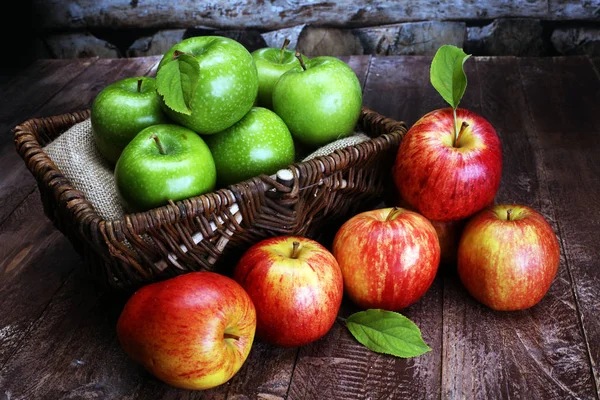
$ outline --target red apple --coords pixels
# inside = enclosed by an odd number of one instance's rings
[[[502,165],[502,153],[500,140],[491,124],[481,116],[464,109],[456,109],[457,125],[460,129],[460,133],[455,141],[453,111],[452,107],[432,111],[421,118],[410,128],[400,145],[393,170],[395,183],[401,196],[420,213],[431,220],[438,221],[460,220],[470,216],[492,203],[500,184]]]
[[[560,250],[557,238],[552,228],[541,214],[529,207],[522,205],[497,205],[486,208],[471,218],[465,227],[459,244],[458,255],[458,274],[468,292],[480,302],[495,310],[521,310],[531,307],[539,302],[547,292],[557,272],[560,260]]]
[[[340,307],[343,295],[343,284],[341,271],[335,258],[324,246],[313,240],[302,237],[287,237],[282,236],[262,240],[247,250],[239,261],[234,272],[234,279],[241,284],[248,293],[255,305],[257,313],[257,336],[265,341],[278,346],[291,347],[305,345],[322,337],[331,329]]]
[[[430,221],[436,231],[440,246],[440,260],[441,264],[455,264],[457,260],[457,256],[458,246],[464,226],[467,220],[463,218],[462,220],[452,221]]]
[[[231,278],[211,272],[192,272],[164,281],[144,286],[132,295],[122,311],[117,324],[118,337],[124,352],[159,379],[173,386],[188,389],[208,389],[222,384],[235,375],[247,358],[253,342],[256,326],[256,312],[251,300],[242,287]]]
[[[415,212],[396,207],[371,210],[355,215],[343,224],[337,232],[333,242],[333,253],[339,264],[343,275],[345,291],[349,298],[362,309],[377,308],[393,311],[407,307],[420,299],[430,287],[438,270],[440,258],[440,247],[435,229],[426,218]]]
[[[462,220],[450,221],[440,221],[430,220],[437,234],[440,247],[440,264],[456,264],[458,246],[462,232],[467,220],[462,218]],[[398,206],[416,212],[405,200],[398,196],[395,200]]]

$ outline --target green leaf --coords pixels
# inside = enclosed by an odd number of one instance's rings
[[[176,59],[161,66],[157,74],[156,80],[158,93],[162,96],[166,105],[174,111],[187,115],[191,115],[191,100],[198,84],[200,70],[198,62],[193,56],[183,53],[178,53]]]
[[[405,358],[416,357],[432,350],[423,340],[419,328],[409,319],[399,313],[377,309],[369,309],[369,310],[358,312],[352,315],[347,319],[346,324],[349,330],[357,340],[371,350],[376,352],[393,355],[398,357]]]
[[[444,99],[447,102],[456,110],[464,94],[467,84],[467,78],[464,72],[463,66],[465,62],[470,56],[466,54],[463,50],[455,46],[449,45],[444,45],[439,48],[433,59],[430,70],[430,79],[431,83]]]

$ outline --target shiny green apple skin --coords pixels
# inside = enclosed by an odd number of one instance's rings
[[[284,121],[290,130],[294,138],[304,144],[311,146],[320,146],[352,133],[358,120],[362,104],[362,91],[360,83],[354,71],[344,62],[334,57],[322,56],[306,60],[306,71],[300,66],[292,68],[280,77],[273,90],[273,109]]]
[[[219,134],[205,137],[214,159],[217,172],[217,182],[219,186],[225,186],[236,183],[261,174],[269,175],[275,173],[280,169],[288,166],[294,162],[295,154],[294,142],[289,130],[281,118],[272,111],[262,107],[253,107],[239,122]]]
[[[164,55],[158,67],[158,72],[165,64],[176,61],[172,58],[176,50],[192,55],[198,61],[200,74],[198,84],[191,97],[190,105],[192,115],[187,115],[173,111],[164,104],[164,100],[161,96],[163,108],[169,117],[178,123],[204,135],[214,134],[228,128],[241,119],[250,109],[253,105],[258,91],[258,77],[256,67],[252,57],[245,47],[235,40],[219,36],[204,36],[200,37],[191,37],[176,44]]]
[[[162,112],[159,97],[156,92],[155,79],[150,77],[132,77],[117,81],[107,86],[96,96],[91,109],[91,122],[95,142],[99,151],[110,164],[115,164],[126,145],[143,129],[149,126],[168,122],[166,115]],[[138,92],[138,80],[142,82]]]
[[[199,195],[213,190],[216,182],[216,173],[214,161],[208,147],[202,138],[190,129],[174,124],[162,124],[149,127],[141,131],[125,148],[115,167],[115,178],[119,196],[126,210],[132,212],[138,212],[165,205],[170,200],[176,201]],[[153,136],[158,136],[166,154],[161,153]]]
[[[272,91],[279,77],[292,68],[300,65],[298,60],[295,56],[295,51],[286,49],[282,52],[280,48],[262,48],[251,53],[254,59],[257,68],[259,84],[256,105],[273,110],[272,99]],[[302,56],[304,62],[309,58]]]

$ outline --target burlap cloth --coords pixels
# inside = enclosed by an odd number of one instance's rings
[[[76,124],[44,148],[44,150],[74,187],[82,192],[101,218],[108,221],[120,219],[126,214],[118,197],[112,166],[105,161],[103,157],[96,148],[90,118]],[[328,154],[338,149],[357,144],[370,139],[365,133],[356,132],[352,135],[330,143],[318,149],[302,160],[305,161],[318,156]]]
[[[76,124],[44,148],[44,150],[74,187],[82,192],[86,198],[92,205],[100,217],[105,220],[117,220],[126,215],[118,197],[112,166],[106,161],[96,147],[90,118]]]

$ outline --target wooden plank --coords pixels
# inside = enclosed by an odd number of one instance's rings
[[[558,21],[565,20],[593,20],[598,21],[600,14],[597,1],[558,0],[548,0],[548,15],[550,19]]]
[[[326,336],[314,343],[301,348],[288,395],[288,399],[323,398],[430,398],[440,396],[441,341],[442,305],[442,288],[440,279],[436,279],[429,292],[417,303],[401,312],[420,326],[425,341],[432,347],[433,351],[421,357],[405,360],[371,352],[356,341],[341,321],[337,322]],[[424,93],[430,91],[427,87],[430,57],[386,57],[372,59],[367,78],[363,101],[365,105],[389,117],[413,122],[426,112],[440,105],[434,97],[425,98]],[[345,317],[359,310],[345,298],[340,315]]]
[[[64,60],[39,60],[33,63],[29,68],[25,69],[2,87],[3,95],[0,99],[0,109],[2,113],[0,117],[0,130],[7,131],[17,124],[28,118],[42,105],[54,96],[65,86],[97,61],[97,57],[88,59]],[[3,135],[0,139],[0,146],[13,141],[11,136]]]
[[[281,367],[282,363],[293,364],[297,349],[276,348],[262,343],[255,344],[247,361],[242,368],[230,382],[215,389],[201,392],[192,392],[173,388],[159,381],[133,362],[121,349],[117,339],[115,325],[126,298],[106,292],[88,279],[82,265],[72,264],[78,267],[58,292],[31,329],[31,334],[19,350],[0,371],[0,388],[18,398],[78,398],[163,399],[167,398],[214,399],[237,398],[244,395],[254,398],[284,398],[290,375]]]
[[[595,72],[590,66],[589,58],[585,57],[569,57],[567,62],[560,58],[554,59],[553,70],[553,76],[548,77],[544,85],[548,88],[546,92],[547,96],[530,104],[532,115],[536,128],[540,131],[563,131],[577,133],[588,133],[600,130],[600,120],[596,118],[590,118],[588,111],[590,103],[595,105],[600,104],[600,93],[591,91],[581,91],[582,87],[580,84],[564,87],[564,81],[579,81],[581,74],[585,74],[586,81],[594,78]],[[558,112],[550,113],[546,110],[555,110]]]
[[[0,202],[0,212],[8,216],[0,226],[0,235],[4,236],[2,250],[0,254],[0,270],[3,274],[0,284],[0,293],[4,299],[3,306],[0,310],[0,328],[11,334],[0,335],[2,343],[0,355],[0,365],[3,365],[28,333],[32,323],[38,318],[47,305],[51,297],[62,284],[78,259],[66,242],[60,240],[62,235],[53,228],[50,222],[43,213],[39,198],[39,193],[35,188],[35,180],[28,179],[31,175],[14,149],[0,161],[0,165],[6,166],[0,173],[2,185],[0,189],[3,198],[14,198],[10,201]],[[49,102],[34,112],[37,116],[50,115],[67,111],[63,107],[83,108],[87,106],[94,96],[107,82],[133,74],[146,74],[152,72],[152,68],[156,63],[156,59],[132,60],[101,60],[93,64],[82,74],[67,85]],[[13,212],[10,208],[14,202],[21,205]],[[17,196],[29,193],[25,201]],[[40,264],[49,267],[40,270]],[[54,251],[49,246],[58,246]],[[24,303],[23,298],[31,299]],[[28,293],[36,293],[30,297]]]
[[[231,0],[220,2],[217,8],[215,2],[190,2],[183,0],[170,1],[168,7],[159,7],[143,1],[138,2],[102,0],[67,0],[63,1],[35,1],[38,13],[45,16],[41,27],[51,30],[61,30],[93,28],[187,28],[191,26],[202,26],[224,29],[245,29],[252,28],[264,31],[304,24],[341,27],[372,26],[401,22],[429,20],[433,16],[440,20],[469,20],[492,19],[503,17],[518,17],[552,19],[557,18],[548,10],[548,1],[534,0],[523,2],[504,0],[484,2],[461,1],[458,5],[453,1],[418,0],[407,2],[388,0],[378,1],[376,5],[368,0],[305,3],[299,0],[273,3],[268,5],[240,0]],[[562,10],[560,19],[576,19],[595,20],[593,6],[587,6],[588,12],[580,12],[576,0],[554,0],[556,10]]]
[[[592,67],[598,79],[600,80],[600,57],[592,57],[590,61],[591,61]]]
[[[365,87],[371,61],[371,56],[346,56],[342,57],[338,57],[343,61],[346,62],[354,71],[356,73],[364,92]]]
[[[0,310],[0,367],[4,365],[18,347],[30,328],[33,321],[38,318],[47,305],[49,300],[63,283],[79,260],[61,234],[48,223],[39,204],[39,194],[36,190],[21,205],[0,227],[0,240],[3,244],[0,248],[0,296],[2,303]]]
[[[364,103],[380,113],[391,118],[404,121],[408,127],[412,126],[419,118],[429,111],[446,106],[443,100],[429,83],[429,67],[432,57],[418,56],[410,57],[373,57],[372,68],[369,73],[369,80],[364,92]]]
[[[28,83],[27,96],[15,103],[26,104],[29,100],[35,107],[27,105],[22,109],[16,108],[10,117],[13,125],[4,127],[7,131],[27,119],[34,117],[42,117],[56,115],[90,107],[97,93],[110,83],[123,78],[140,74],[154,73],[152,69],[159,60],[158,56],[149,58],[119,59],[101,59],[94,63],[83,64],[87,69],[75,69],[68,64],[56,64],[58,69],[62,68],[65,72],[61,76],[57,71],[55,79],[39,77],[40,82],[44,82],[41,87],[41,98],[47,100],[52,96],[51,102],[39,103],[28,98],[36,99],[35,76],[28,80],[26,76],[19,78],[15,85]],[[21,201],[35,189],[35,180],[18,154],[15,150],[11,136],[6,135],[0,145],[0,180],[3,184],[0,188],[0,224]],[[56,81],[60,82],[61,86],[55,84],[50,86],[56,90],[49,96],[43,94],[48,92],[45,87]],[[18,91],[18,87],[10,86],[8,91]],[[75,61],[74,65],[81,65],[80,61]],[[13,107],[9,106],[7,112],[10,113]],[[72,73],[77,70],[79,74]]]
[[[558,274],[549,291],[539,304],[528,310],[516,312],[496,312],[476,302],[465,290],[456,274],[448,275],[444,283],[444,340],[442,381],[444,398],[487,398],[491,397],[514,398],[595,398],[585,340],[582,336],[568,266],[563,258]],[[531,121],[518,70],[518,61],[514,58],[476,58],[479,87],[470,86],[466,91],[478,91],[481,98],[481,106],[471,109],[487,119],[496,129],[502,141],[504,162],[502,182],[496,201],[518,203],[529,205],[541,212],[558,232],[556,221],[557,210],[549,199],[549,194],[546,182],[548,176],[534,131],[539,128]]]
[[[598,76],[600,80],[600,57],[592,57],[591,60],[593,66],[597,76]]]
[[[32,323],[28,337],[11,358],[0,370],[0,386],[4,392],[16,398],[116,398],[116,393],[112,391],[116,383],[135,385],[134,368],[127,368],[127,358],[119,351],[114,327],[119,308],[115,305],[116,299],[102,298],[101,292],[86,278],[83,266],[80,261],[68,263],[75,271],[44,309],[39,311],[39,319]],[[98,365],[104,365],[103,369],[93,368]],[[20,298],[24,298],[25,292],[21,291]]]
[[[597,391],[600,386],[600,322],[598,318],[600,310],[600,271],[599,265],[600,249],[596,240],[600,217],[596,207],[600,202],[600,164],[597,157],[600,152],[600,126],[597,120],[598,106],[600,102],[600,77],[587,58],[558,58],[549,63],[538,59],[521,60],[520,69],[527,101],[530,106],[533,121],[543,121],[547,118],[557,121],[571,121],[557,126],[545,124],[536,125],[532,133],[536,137],[540,147],[539,151],[543,156],[540,162],[545,172],[547,192],[555,207],[556,228],[560,233],[563,256],[569,271],[585,341],[580,339],[588,348]],[[549,96],[563,98],[560,103],[551,103],[547,100]],[[587,121],[579,121],[580,117]]]
[[[0,129],[4,134],[0,136],[0,182],[4,183],[0,189],[0,224],[25,197],[32,192],[36,182],[32,175],[25,176],[17,171],[24,168],[24,164],[16,152],[13,143],[11,129],[17,124],[33,116],[35,112],[73,79],[82,73],[98,59],[81,59],[72,61],[64,60],[42,60],[34,62],[31,66],[20,73],[9,82],[1,87],[3,95],[0,99]]]

